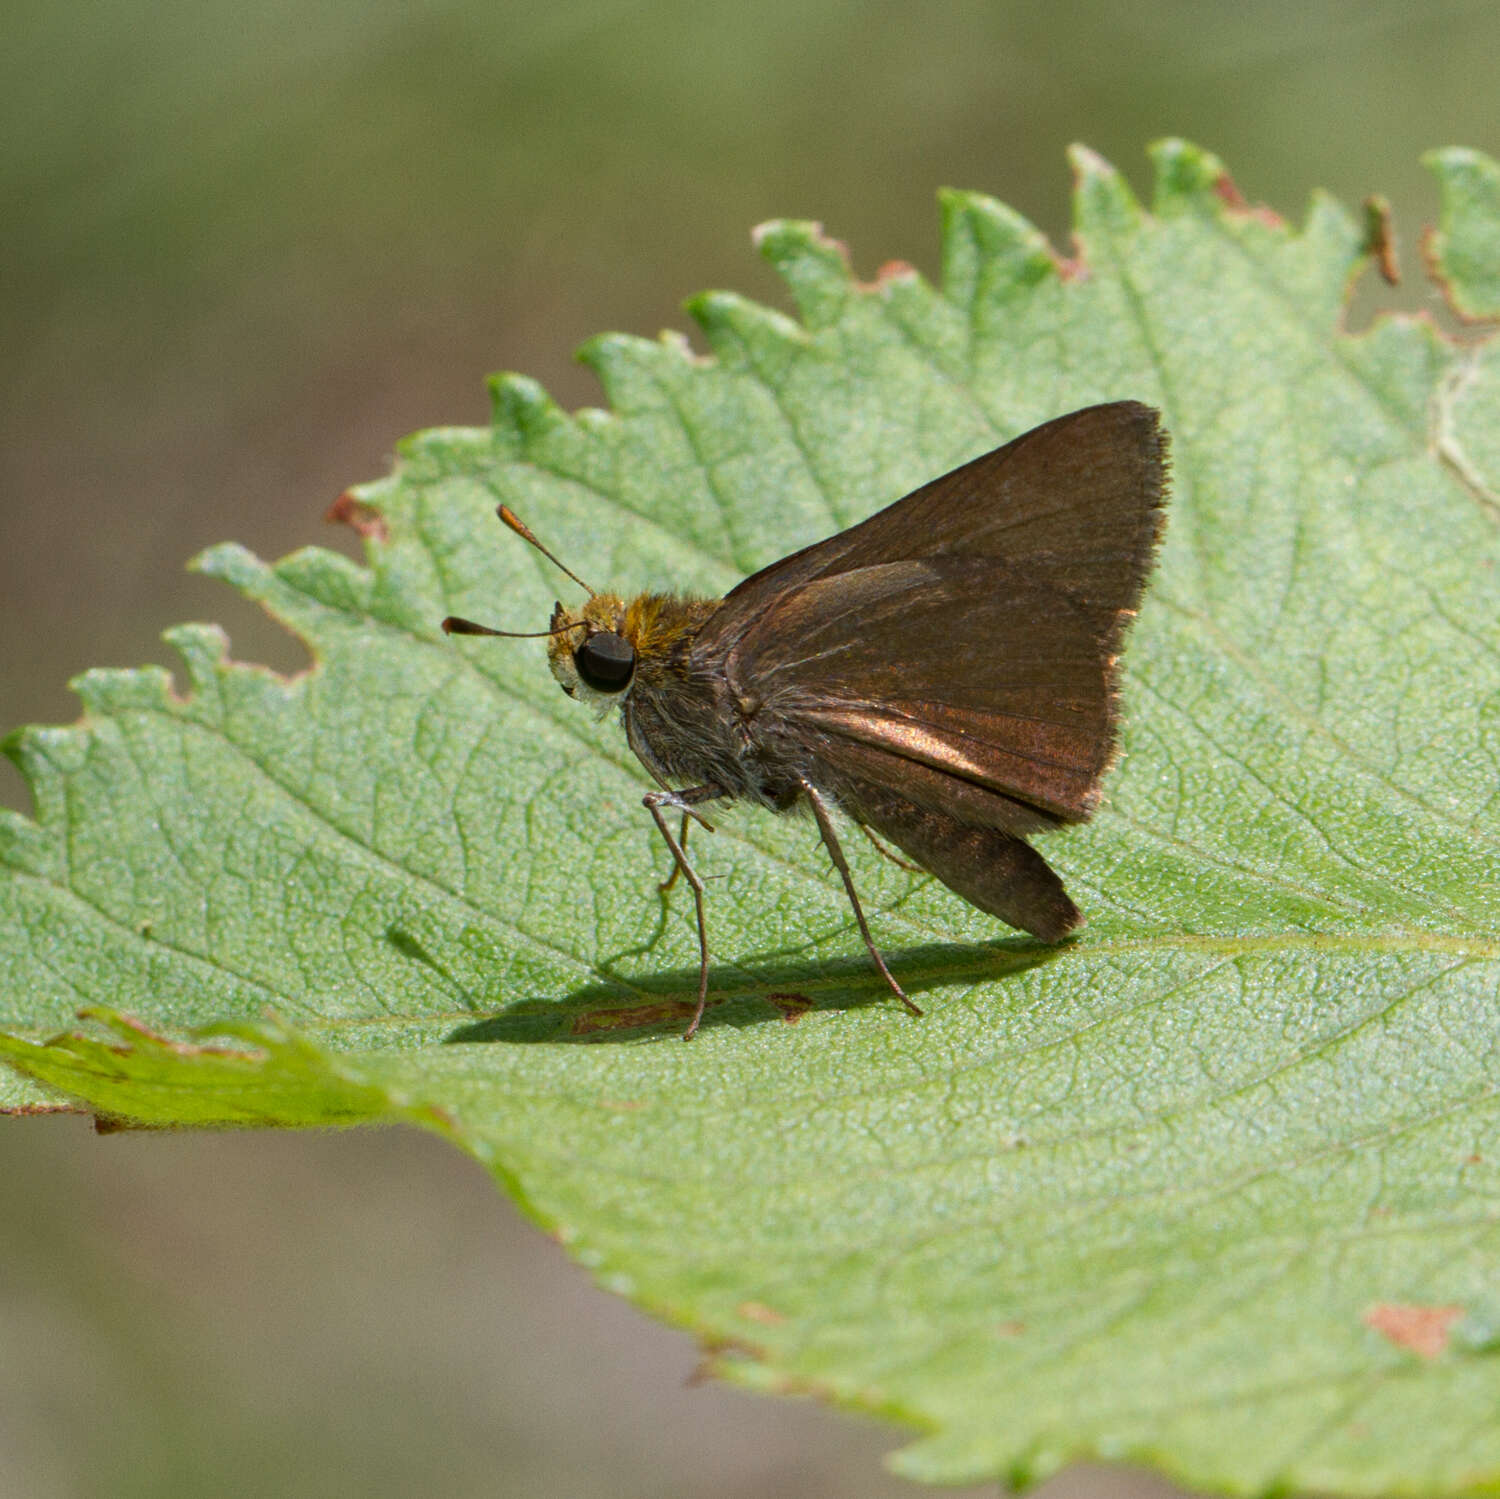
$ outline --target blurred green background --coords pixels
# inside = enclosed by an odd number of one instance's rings
[[[87,666],[170,662],[156,635],[183,618],[223,620],[240,656],[296,667],[301,649],[241,601],[181,568],[198,548],[231,537],[273,557],[309,542],[355,550],[319,517],[344,485],[381,474],[398,437],[425,425],[484,421],[483,374],[508,367],[538,375],[569,406],[598,399],[569,351],[595,331],[683,326],[679,300],[711,285],[785,303],[746,232],[770,215],[817,217],[848,242],[862,274],[895,256],[936,271],[938,185],[994,192],[1067,242],[1066,143],[1084,140],[1146,189],[1145,143],[1179,133],[1223,155],[1245,193],[1299,219],[1310,189],[1392,198],[1410,278],[1417,231],[1437,206],[1417,154],[1453,142],[1499,152],[1500,10],[1491,3],[1279,0],[1082,3],[494,3],[166,0],[64,5],[12,0],[0,55],[0,517],[0,727],[76,716],[65,680]],[[0,1496],[145,1495],[866,1495],[909,1492],[877,1466],[895,1434],[808,1406],[682,1383],[697,1361],[692,1344],[595,1291],[454,1152],[414,1135],[95,1138],[80,1120],[39,1118],[0,1125]],[[1052,1493],[1116,1493],[1145,1481],[1096,1471],[1064,1475]],[[24,785],[0,766],[0,800],[27,807]],[[1431,301],[1409,280],[1404,305]]]

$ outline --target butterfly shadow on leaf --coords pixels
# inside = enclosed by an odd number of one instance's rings
[[[444,1039],[451,1043],[543,1043],[636,1041],[684,1031],[696,1010],[697,966],[583,985],[559,999],[520,999],[486,1018],[454,1028]],[[794,1024],[810,1012],[887,1006],[892,1025],[922,1025],[924,1021],[905,1014],[863,954],[818,965],[775,953],[741,964],[712,966],[702,1030],[728,1025],[738,1028],[772,1022]],[[1004,939],[987,945],[930,944],[887,952],[887,960],[909,993],[998,979],[1025,971],[1056,958],[1070,944],[1044,945],[1029,939]]]

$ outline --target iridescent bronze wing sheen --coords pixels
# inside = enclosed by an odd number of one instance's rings
[[[794,764],[852,816],[896,844],[970,902],[1046,940],[1058,940],[1082,919],[1059,880],[1023,835],[1091,816],[1114,751],[1117,716],[1117,657],[1124,628],[1139,601],[1162,525],[1167,449],[1155,411],[1136,402],[1116,402],[1062,416],[932,482],[854,527],[781,560],[738,585],[706,622],[693,647],[693,666],[725,681],[751,743],[773,764]]]

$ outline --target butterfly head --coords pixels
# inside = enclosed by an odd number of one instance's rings
[[[716,606],[711,600],[642,593],[628,602],[619,596],[596,591],[548,550],[507,506],[501,505],[497,512],[501,521],[544,555],[588,594],[586,601],[573,609],[557,602],[546,631],[504,631],[458,616],[447,616],[441,627],[449,634],[527,638],[546,637],[549,662],[554,677],[568,695],[602,710],[623,702],[637,678],[637,667],[644,661],[648,675],[658,682],[670,662],[676,662],[700,625]]]
[[[572,610],[557,602],[549,625],[548,660],[554,677],[567,695],[603,707],[620,700],[633,683],[637,661],[636,645],[627,626],[625,601],[611,594],[593,594],[582,606]]]

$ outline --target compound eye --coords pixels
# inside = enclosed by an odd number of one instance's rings
[[[601,631],[592,634],[574,654],[574,663],[583,682],[594,690],[605,693],[615,693],[624,690],[630,682],[635,668],[636,652],[630,641],[615,632]]]

